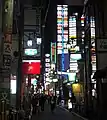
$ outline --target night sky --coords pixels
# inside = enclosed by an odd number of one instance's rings
[[[62,4],[62,1],[64,0],[50,0],[51,2],[49,11],[46,24],[45,35],[45,53],[50,53],[50,42],[52,41],[56,41],[56,8],[57,4]]]

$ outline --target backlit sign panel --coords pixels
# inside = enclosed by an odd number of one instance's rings
[[[33,37],[36,35],[32,32],[24,32],[24,38],[23,45],[24,53],[23,53],[25,57],[27,56],[31,56],[36,58],[37,56],[37,60],[38,59],[42,58],[40,57],[41,55],[41,40],[42,42],[41,38],[39,38]]]
[[[69,39],[74,38],[78,37],[76,35],[76,17],[74,16],[70,16],[69,21]]]
[[[61,58],[60,59],[61,63],[62,71],[64,71],[64,58],[65,48],[67,52],[67,50],[66,46],[68,39],[68,5],[58,5],[57,8],[57,54],[61,54]]]
[[[52,43],[51,41],[51,63],[56,63],[56,43]]]
[[[22,73],[25,74],[40,74],[40,68],[41,64],[40,60],[23,60],[22,69]]]
[[[92,71],[93,73],[96,69],[96,59],[95,46],[95,18],[94,17],[90,17],[90,21],[91,35],[91,55],[92,67]]]
[[[51,57],[50,54],[45,54],[45,75],[44,73],[45,82],[49,81],[50,80],[49,77],[50,70],[51,66],[50,61],[51,63],[50,58]]]
[[[66,44],[67,44],[68,38],[68,5],[58,5],[57,8],[57,43],[62,44],[61,47],[62,45],[62,51],[61,55],[64,51],[63,49],[66,49],[66,47],[63,48],[63,45]],[[57,49],[58,51],[60,47],[57,45]],[[60,53],[59,51],[58,53]]]
[[[37,53],[37,49],[25,49],[24,52],[25,55],[30,56],[35,56]]]

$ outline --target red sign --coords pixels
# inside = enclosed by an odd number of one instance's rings
[[[40,62],[23,62],[22,66],[22,70],[23,74],[40,74]]]

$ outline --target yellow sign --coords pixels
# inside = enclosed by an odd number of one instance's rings
[[[72,84],[72,87],[73,93],[81,93],[82,91],[82,85],[78,83],[74,83],[76,84]]]

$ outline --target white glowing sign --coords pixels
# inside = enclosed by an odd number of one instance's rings
[[[76,17],[74,16],[70,16],[69,21],[69,38],[76,38]]]
[[[45,73],[49,73],[50,69],[50,65],[51,67],[50,62],[50,54],[45,54]]]
[[[57,50],[57,54],[64,54],[65,52],[66,47],[65,44],[67,44],[68,38],[68,5],[58,5],[57,8],[57,44],[58,42],[57,48],[58,52]],[[62,50],[63,51],[60,50],[61,48]]]
[[[31,47],[33,43],[32,40],[28,40],[27,43],[28,46]]]

